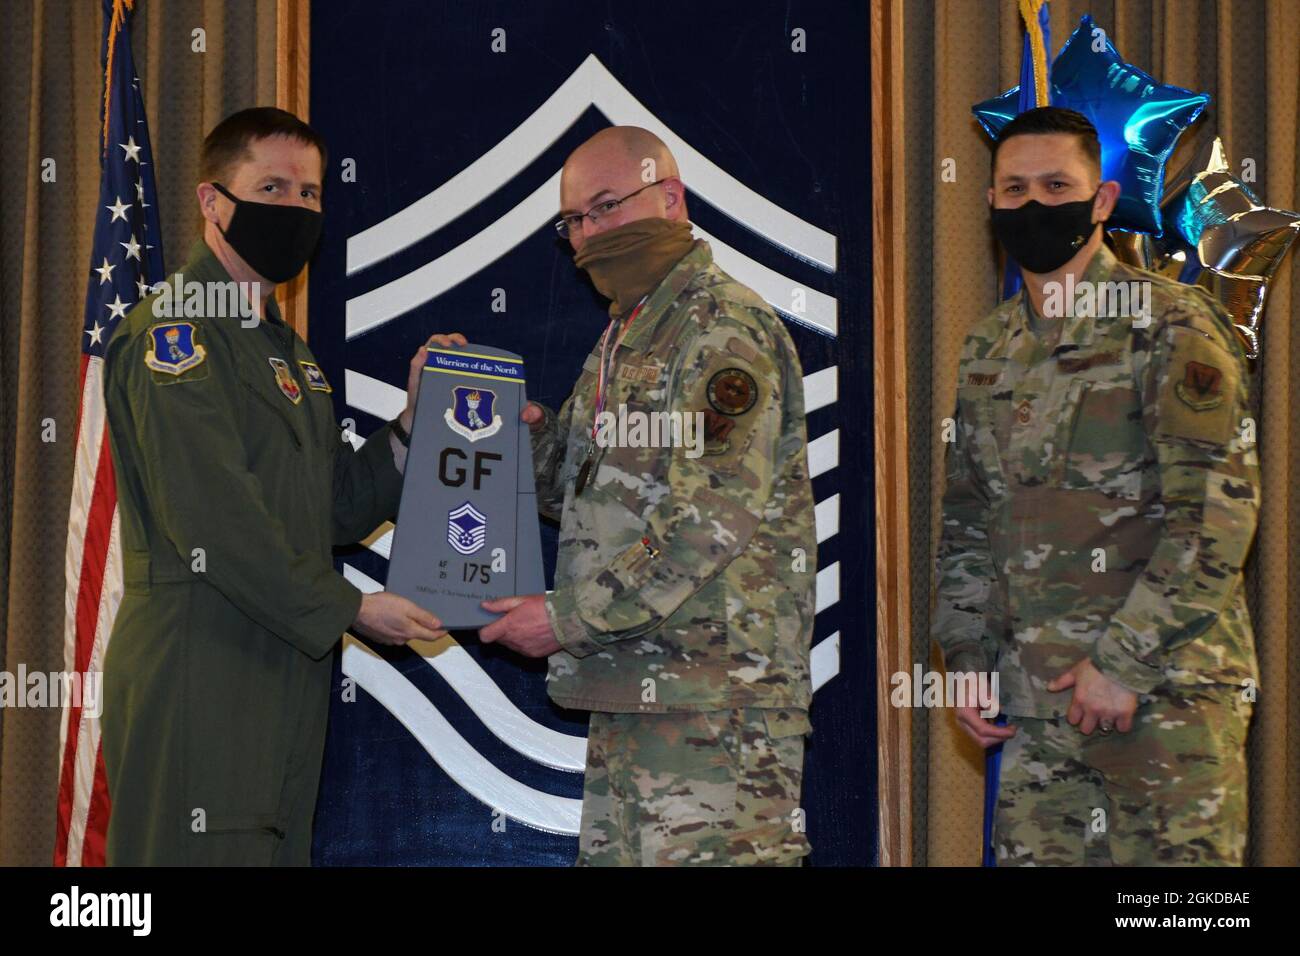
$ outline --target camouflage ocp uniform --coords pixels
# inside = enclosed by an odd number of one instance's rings
[[[562,650],[551,657],[548,693],[559,706],[592,711],[579,863],[591,864],[796,862],[809,851],[797,807],[810,700],[809,652],[813,628],[816,545],[812,489],[808,475],[801,367],[787,331],[761,299],[715,266],[708,244],[700,239],[650,294],[619,346],[605,410],[628,414],[701,412],[704,421],[702,455],[686,447],[651,447],[647,433],[597,451],[587,485],[578,496],[574,484],[590,440],[601,349],[597,341],[569,398],[533,437],[539,508],[562,523],[554,589],[546,607]]]
[[[1258,507],[1258,467],[1248,403],[1248,365],[1227,317],[1205,292],[1122,264],[1103,246],[1089,264],[1078,289],[1116,293],[1114,283],[1149,282],[1150,316],[1115,315],[1097,295],[1055,325],[1034,315],[1025,293],[1003,303],[969,332],[960,362],[955,432],[947,453],[934,632],[950,671],[998,671],[1001,709],[1020,730],[1004,747],[995,840],[1002,861],[1031,863],[1083,863],[1086,832],[1091,856],[1122,862],[1240,862],[1245,821],[1244,739],[1257,668],[1241,573],[1254,533]],[[1105,675],[1140,695],[1134,732],[1087,738],[1064,719],[1074,690],[1050,693],[1045,685],[1086,657]],[[1096,809],[1106,810],[1109,849],[1098,846]]]

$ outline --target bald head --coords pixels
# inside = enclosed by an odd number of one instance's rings
[[[569,241],[577,251],[587,237],[634,220],[653,217],[684,221],[688,219],[684,190],[675,160],[665,144],[650,131],[634,126],[615,126],[602,129],[572,152],[564,164],[561,177],[561,216],[583,214],[599,203],[622,199],[632,193],[641,190],[594,223],[588,218],[583,220],[581,228],[569,228]]]

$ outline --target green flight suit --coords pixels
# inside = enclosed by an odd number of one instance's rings
[[[169,317],[155,312],[156,293],[133,308],[113,335],[105,356],[105,394],[119,506],[125,589],[104,662],[103,752],[112,807],[107,845],[108,864],[307,864],[328,710],[331,651],[358,613],[362,593],[334,570],[331,547],[357,541],[397,512],[401,484],[386,426],[355,452],[337,428],[330,388],[307,346],[282,320],[273,299],[268,300],[265,320],[246,328],[233,308],[185,293]],[[231,282],[226,271],[201,239],[180,274],[209,293]]]

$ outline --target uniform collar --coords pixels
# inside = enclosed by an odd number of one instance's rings
[[[228,272],[204,239],[200,237],[191,246],[187,261],[180,271],[186,281],[209,282],[229,282],[233,281]],[[274,294],[267,298],[264,310],[264,319],[270,326],[288,329],[287,325],[283,322]]]
[[[1027,289],[1023,286],[1008,314],[1003,333],[990,349],[987,358],[1007,358],[1027,364],[1037,347],[1036,337],[1029,320],[1030,306]],[[1091,345],[1096,328],[1096,317],[1091,314],[1076,313],[1066,317],[1054,352],[1067,347],[1077,349]],[[1075,290],[1083,283],[1098,284],[1108,280],[1119,262],[1104,242],[1094,254],[1084,272],[1075,283]]]
[[[622,342],[622,346],[635,350],[640,349],[646,341],[650,339],[655,328],[668,309],[694,277],[708,267],[713,261],[710,247],[706,240],[696,239],[692,247],[673,267],[659,284],[652,290]]]

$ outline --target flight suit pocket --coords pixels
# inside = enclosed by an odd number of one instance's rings
[[[147,595],[150,590],[150,553],[148,549],[122,548],[123,590],[126,594]]]
[[[1083,380],[1071,382],[1065,405],[1062,409],[1059,447],[1063,449],[1054,472],[1057,484],[1063,488],[1098,492],[1112,498],[1135,500],[1141,498],[1143,466],[1146,452],[1145,437],[1141,422],[1142,411],[1139,393],[1128,384]]]
[[[206,828],[194,836],[203,842],[198,861],[209,866],[271,866],[286,834],[275,815],[255,815],[251,816],[213,816],[207,822]]]

